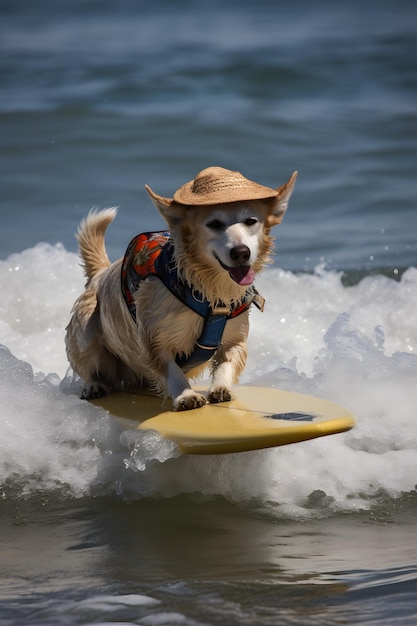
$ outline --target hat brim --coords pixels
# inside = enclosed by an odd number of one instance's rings
[[[172,200],[179,204],[190,206],[207,206],[231,203],[240,201],[265,200],[276,198],[278,194],[277,190],[253,183],[249,181],[247,183],[243,180],[230,185],[220,185],[215,189],[211,189],[209,194],[201,193],[197,194],[193,192],[193,181],[188,182],[176,191]]]

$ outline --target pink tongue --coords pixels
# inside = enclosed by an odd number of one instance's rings
[[[254,280],[255,274],[252,268],[248,265],[244,265],[240,266],[229,268],[229,273],[232,279],[237,283],[242,286],[251,284]]]

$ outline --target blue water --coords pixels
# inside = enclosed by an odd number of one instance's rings
[[[416,541],[417,423],[415,418],[417,362],[417,210],[417,7],[413,1],[281,2],[235,0],[117,1],[1,1],[0,8],[0,526],[3,573],[0,583],[0,621],[1,625],[134,624],[149,626],[233,624],[351,624],[406,625],[416,623],[417,546]],[[144,191],[145,182],[166,197],[208,165],[226,166],[270,187],[284,183],[296,168],[300,173],[287,215],[276,232],[277,252],[274,263],[256,282],[267,303],[265,314],[252,314],[248,364],[242,382],[325,396],[348,407],[357,416],[357,426],[348,434],[274,450],[212,458],[179,458],[170,445],[158,438],[129,447],[106,413],[83,403],[73,392],[64,347],[64,328],[73,302],[84,286],[73,232],[91,207],[120,206],[107,238],[110,258],[118,259],[135,233],[165,226]]]
[[[62,243],[74,251],[73,231],[77,222],[92,206],[120,205],[121,213],[109,244],[116,257],[134,228],[160,224],[143,189],[145,182],[167,196],[206,165],[215,164],[239,170],[249,177],[271,186],[283,183],[294,169],[300,170],[297,191],[280,236],[280,266],[290,269],[313,268],[321,258],[338,269],[408,266],[416,263],[415,196],[417,113],[415,6],[413,2],[352,2],[344,5],[325,2],[270,3],[214,2],[160,2],[55,3],[43,1],[35,3],[3,3],[1,28],[1,173],[3,225],[0,236],[0,257],[44,241]]]

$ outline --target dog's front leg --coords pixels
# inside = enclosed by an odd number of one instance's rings
[[[232,385],[237,382],[238,378],[246,363],[247,355],[246,343],[244,342],[228,347],[221,346],[215,358],[212,369],[212,383],[209,390],[208,397],[210,403],[226,402],[233,399],[233,395],[231,389]]]
[[[207,398],[201,394],[192,389],[181,368],[172,360],[167,367],[167,374],[166,385],[167,391],[173,402],[174,410],[179,411],[188,410],[200,407],[207,403]]]

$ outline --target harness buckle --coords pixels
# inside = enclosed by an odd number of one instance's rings
[[[230,313],[230,308],[224,305],[220,305],[215,307],[212,309],[212,314],[215,315],[227,315],[227,317]]]
[[[262,312],[264,311],[265,304],[265,300],[254,288],[255,294],[252,301],[257,308]]]

